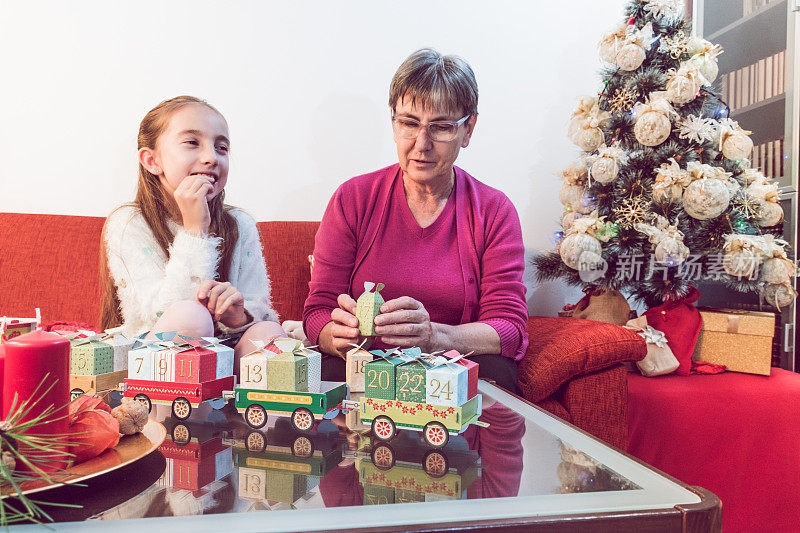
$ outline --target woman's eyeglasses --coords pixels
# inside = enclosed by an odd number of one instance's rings
[[[470,118],[471,114],[463,117],[457,121],[437,121],[431,122],[426,125],[415,119],[407,117],[397,116],[392,117],[394,131],[399,137],[407,139],[413,139],[417,137],[421,128],[425,127],[429,138],[433,141],[438,142],[447,142],[455,140],[459,126],[463,124],[466,120]]]

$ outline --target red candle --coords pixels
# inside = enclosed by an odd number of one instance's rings
[[[30,431],[39,435],[64,436],[68,430],[67,405],[69,401],[69,366],[70,344],[67,339],[56,334],[38,330],[33,332],[18,336],[4,343],[5,353],[5,367],[3,375],[2,404],[2,418],[6,419],[16,392],[17,398],[16,406],[34,396],[38,399],[23,420],[28,420],[38,415],[52,405],[55,410],[48,420]],[[63,461],[51,462],[43,470],[50,471],[66,468],[66,456],[60,455]]]

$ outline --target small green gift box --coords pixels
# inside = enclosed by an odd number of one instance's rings
[[[289,352],[282,352],[267,360],[267,384],[268,390],[279,391],[308,392],[308,361],[306,356]]]
[[[365,381],[365,397],[369,398],[384,399],[395,399],[395,368],[405,362],[406,358],[393,354],[396,352],[384,352],[380,350],[370,351],[376,358],[368,362],[364,365]]]
[[[419,359],[414,359],[397,367],[396,372],[396,400],[421,403],[425,403],[426,399],[426,373],[433,365],[425,360]]]
[[[114,371],[114,347],[108,343],[97,340],[99,336],[91,336],[93,337],[76,338],[71,341],[70,366],[70,373],[74,375],[95,375],[107,373]]]

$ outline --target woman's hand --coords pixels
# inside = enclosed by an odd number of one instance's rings
[[[221,282],[213,280],[205,280],[201,286],[197,294],[197,300],[206,307],[215,319],[230,328],[237,328],[246,324],[249,320],[244,309],[244,296],[229,282]]]
[[[386,302],[381,306],[379,315],[375,317],[375,333],[380,336],[382,343],[406,347],[416,346],[427,352],[433,351],[436,345],[436,330],[434,325],[430,320],[429,314],[422,303],[410,297],[404,296]]]
[[[204,175],[192,174],[183,179],[175,190],[173,195],[181,214],[184,229],[191,234],[201,236],[208,233],[211,221],[207,197],[213,190],[213,186],[209,177]]]
[[[325,325],[319,335],[319,342],[324,352],[337,355],[344,359],[347,352],[352,348],[351,344],[358,344],[360,340],[358,325],[358,320],[355,315],[356,307],[356,301],[347,294],[340,294],[337,300],[339,307],[333,310],[331,314],[332,321]]]

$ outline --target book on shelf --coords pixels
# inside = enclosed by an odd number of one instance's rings
[[[730,110],[740,109],[774,97],[785,92],[785,66],[786,50],[759,60],[753,64],[745,66],[722,76],[721,87],[723,100],[728,104]]]

